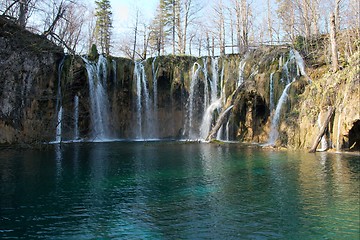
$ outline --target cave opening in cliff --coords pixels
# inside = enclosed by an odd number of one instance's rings
[[[349,146],[351,150],[354,150],[359,151],[360,149],[360,120],[356,120],[358,121],[354,122],[353,127],[350,129],[349,134]]]

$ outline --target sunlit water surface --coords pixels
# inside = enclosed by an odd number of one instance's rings
[[[221,145],[198,143],[158,142],[115,142],[111,143],[77,143],[58,145],[50,145],[40,150],[0,148],[0,238],[47,239],[359,239],[359,211],[360,161],[359,156],[342,154],[291,152],[280,152],[233,144]]]

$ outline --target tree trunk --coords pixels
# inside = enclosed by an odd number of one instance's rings
[[[338,54],[336,36],[336,24],[335,15],[333,12],[330,17],[330,34],[331,48],[332,58],[331,56],[332,62],[332,68],[333,72],[336,72],[338,69]]]
[[[19,15],[18,22],[21,27],[25,28],[26,22],[26,17],[28,10],[28,5],[27,0],[20,0]]]
[[[215,135],[221,127],[225,122],[227,118],[226,118],[232,108],[232,106],[229,107],[225,109],[225,110],[221,112],[215,125],[211,130],[209,134],[206,139],[206,141],[209,141],[214,139],[215,137]]]
[[[319,133],[316,138],[312,147],[309,151],[309,153],[313,153],[316,152],[316,149],[327,129],[330,121],[334,113],[334,108],[330,106],[328,110],[328,114],[323,125],[319,132]]]

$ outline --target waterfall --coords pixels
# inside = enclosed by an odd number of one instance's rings
[[[222,104],[221,98],[219,99],[218,99],[214,102],[210,104],[211,105],[207,108],[203,117],[200,129],[200,135],[201,139],[206,139],[209,133],[211,125],[213,118],[213,113],[215,110],[220,108]]]
[[[155,69],[155,62],[157,58],[155,56],[152,62],[152,67],[153,85],[153,115],[154,119],[152,127],[154,136],[152,137],[158,137],[159,128],[158,125],[158,85],[158,81],[157,76],[159,68],[158,65]]]
[[[270,109],[270,113],[274,108],[274,93],[273,78],[274,73],[273,71],[270,75],[270,99],[269,103]]]
[[[219,79],[218,72],[218,68],[219,68],[218,64],[219,58],[217,57],[213,57],[212,60],[211,64],[212,66],[212,73],[211,90],[211,95],[210,102],[212,103],[216,101],[217,100],[218,86],[218,77]]]
[[[205,111],[203,114],[202,120],[200,128],[200,138],[204,140],[206,139],[211,129],[211,124],[213,121],[213,114],[216,109],[220,110],[222,106],[224,98],[222,88],[223,90],[224,75],[223,77],[224,72],[224,68],[222,67],[220,79],[220,84],[221,96],[222,97],[218,98],[218,94],[219,66],[219,58],[217,57],[213,57],[211,63],[212,74],[210,88],[211,86],[210,99],[210,103],[208,106],[205,101],[204,106]],[[205,96],[209,93],[205,90],[204,92]],[[206,76],[207,74],[207,69],[206,71]]]
[[[56,137],[55,143],[60,143],[62,139],[62,117],[63,113],[62,102],[61,80],[61,76],[64,64],[66,58],[66,54],[61,61],[58,67],[58,83],[57,94],[56,109],[57,113],[56,132]]]
[[[289,68],[288,66],[290,62],[294,60],[294,58],[293,51],[290,51],[289,56],[290,54],[289,58],[284,64],[282,68],[282,75],[285,75],[286,79],[285,79],[287,84],[290,83],[290,75]],[[282,80],[284,80],[283,77]]]
[[[300,73],[303,77],[304,76],[308,78],[308,77],[305,71],[305,64],[303,59],[300,55],[299,52],[294,49],[291,50],[293,56],[295,59],[298,71],[298,75],[300,75]]]
[[[187,109],[187,117],[184,129],[184,133],[188,138],[192,139],[196,139],[197,137],[194,132],[193,126],[194,122],[194,118],[197,111],[195,107],[195,101],[196,93],[195,95],[196,88],[197,82],[198,84],[200,69],[201,71],[201,67],[196,61],[193,66],[193,70],[191,82],[189,95],[187,103],[188,108]]]
[[[328,147],[327,141],[324,135],[321,139],[321,143],[320,141],[321,146],[319,150],[320,151],[325,151],[329,148]],[[319,129],[323,128],[322,127],[321,120],[321,111],[318,116],[318,120],[317,121]]]
[[[116,62],[113,58],[112,63],[114,75],[113,78],[114,83],[116,83],[117,78],[116,71],[117,73],[116,66]]]
[[[223,136],[223,129],[224,125],[223,123],[217,132],[217,136],[216,139],[219,140],[224,140],[229,141],[229,123],[230,121],[229,116],[225,126],[225,139]],[[219,121],[220,119],[220,122],[222,118],[226,116],[226,115],[233,107],[233,105],[230,106],[222,112],[218,118]]]
[[[208,67],[207,69],[208,63],[208,57],[204,57],[203,61],[204,63],[203,71],[204,75],[204,105],[207,106],[209,105],[209,94],[208,77]]]
[[[226,138],[225,140],[228,141],[230,141],[229,132],[230,118],[229,118],[226,124],[225,134]]]
[[[223,138],[223,124],[219,129],[217,133],[216,140],[222,140]]]
[[[224,106],[226,102],[226,98],[225,89],[226,89],[224,85],[225,84],[224,81],[224,61],[223,59],[221,71],[220,84],[220,97],[223,101]]]
[[[135,62],[134,77],[136,81],[137,103],[136,102],[137,110],[136,108],[137,114],[137,124],[138,126],[136,136],[137,139],[148,139],[156,137],[156,130],[153,124],[158,119],[154,119],[154,109],[152,109],[152,99],[151,101],[148,85],[148,83],[143,63],[138,61],[139,62]]]
[[[78,95],[75,95],[74,100],[74,140],[78,140],[79,138],[78,120],[79,118],[79,99]]]
[[[274,145],[279,135],[278,128],[280,117],[281,109],[283,105],[286,101],[288,96],[288,91],[290,87],[291,83],[288,83],[283,91],[281,96],[277,104],[275,111],[274,116],[272,120],[268,143],[265,145]]]
[[[279,69],[281,69],[283,65],[283,55],[280,55],[279,60]]]
[[[62,119],[63,109],[61,105],[60,108],[58,112],[57,122],[56,133],[56,139],[55,143],[60,143],[62,139]]]
[[[102,55],[100,55],[97,63],[92,62],[83,57],[85,64],[88,76],[89,87],[90,97],[91,113],[92,133],[92,138],[97,141],[102,141],[110,139],[110,131],[108,127],[110,118],[109,119],[108,101],[108,97],[106,92],[107,68],[107,62],[106,58]]]
[[[136,80],[136,91],[137,95],[136,102],[137,126],[136,138],[142,138],[142,111],[141,92],[141,73],[139,64],[140,64],[139,62],[135,62],[134,73],[134,77]]]
[[[244,72],[246,64],[247,56],[246,54],[245,57],[240,61],[238,71],[238,78],[237,87],[239,87],[244,81]]]

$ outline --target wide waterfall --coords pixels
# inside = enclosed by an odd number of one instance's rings
[[[106,90],[107,78],[107,59],[102,55],[100,55],[97,63],[90,61],[83,57],[85,63],[88,76],[89,89],[90,95],[91,112],[90,114],[91,118],[92,132],[91,140],[98,141],[104,141],[108,140],[112,138],[109,128],[109,121],[110,119],[108,98]]]

